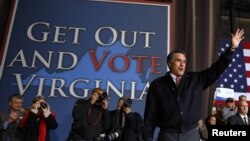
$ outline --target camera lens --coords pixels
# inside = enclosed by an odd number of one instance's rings
[[[132,100],[131,99],[128,99],[124,100],[124,106],[127,107],[131,107],[132,103]]]
[[[116,131],[106,136],[106,140],[109,141],[111,141],[120,137],[121,135],[122,130],[121,129],[117,129]]]
[[[41,108],[46,109],[48,107],[47,103],[43,102],[40,103]]]
[[[102,93],[99,97],[99,100],[102,101],[109,98],[108,97],[108,96],[106,92]]]

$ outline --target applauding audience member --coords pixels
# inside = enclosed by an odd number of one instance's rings
[[[22,96],[18,94],[15,94],[9,97],[9,109],[7,113],[0,113],[0,122],[1,120],[0,127],[0,141],[21,141],[22,139],[22,134],[17,128],[18,125],[20,120],[21,120],[25,111],[25,110],[23,107],[23,98]]]

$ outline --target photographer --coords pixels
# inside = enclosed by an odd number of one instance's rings
[[[67,141],[93,141],[100,140],[99,135],[103,133],[108,129],[109,125],[109,115],[107,109],[108,111],[108,96],[106,92],[99,88],[94,88],[96,89],[93,89],[92,93],[89,99],[87,100],[81,99],[77,101],[76,102],[72,111],[73,121],[69,135]]]
[[[32,104],[30,108],[30,109],[25,112],[22,120],[20,121],[19,126],[24,135],[24,137],[23,141],[50,141],[49,130],[56,129],[58,124],[55,118],[55,114],[51,112],[48,103],[46,103],[45,98],[42,96],[37,96],[32,100]]]
[[[131,105],[132,107],[132,100],[126,97],[121,97],[118,102],[118,106],[117,109],[109,112],[110,113],[111,121],[110,128],[107,134],[105,139],[108,141],[114,140],[115,141],[141,141],[141,135],[143,123],[142,118],[139,113],[135,112],[132,112]]]

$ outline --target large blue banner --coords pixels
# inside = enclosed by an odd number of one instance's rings
[[[133,100],[132,109],[143,116],[146,96],[150,81],[164,74],[167,70],[166,61],[166,56],[169,50],[170,40],[170,6],[166,5],[103,1],[69,0],[15,0],[8,31],[4,43],[1,48],[0,80],[1,102],[0,111],[8,111],[8,97],[13,94],[18,93],[24,96],[24,106],[28,108],[34,96],[39,95],[45,96],[56,116],[59,126],[56,130],[51,132],[51,141],[62,141],[66,139],[72,122],[71,112],[75,101],[81,98],[88,98],[93,88],[100,87],[109,93],[109,110],[115,109],[117,105],[117,101],[119,97],[126,96]]]

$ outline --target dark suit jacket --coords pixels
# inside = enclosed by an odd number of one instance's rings
[[[19,121],[19,120],[16,122],[12,123],[8,125],[7,129],[4,129],[4,122],[8,120],[9,116],[9,113],[0,113],[0,141],[6,141],[9,134],[9,138],[13,141],[21,141],[23,137],[23,136],[22,132],[17,129],[17,128]],[[19,117],[20,120],[22,118],[22,114],[20,114]]]
[[[71,128],[71,132],[70,130],[69,136],[67,140],[73,140],[82,139],[91,140],[97,137],[104,132],[109,128],[110,124],[109,114],[107,110],[105,110],[99,105],[94,104],[94,105],[90,103],[90,100],[80,99],[78,100],[77,100],[74,106],[72,113],[73,118],[73,122]]]
[[[227,121],[227,125],[245,125],[245,124],[242,118],[238,112],[237,114],[229,117]],[[248,116],[248,125],[250,122],[250,120]]]

